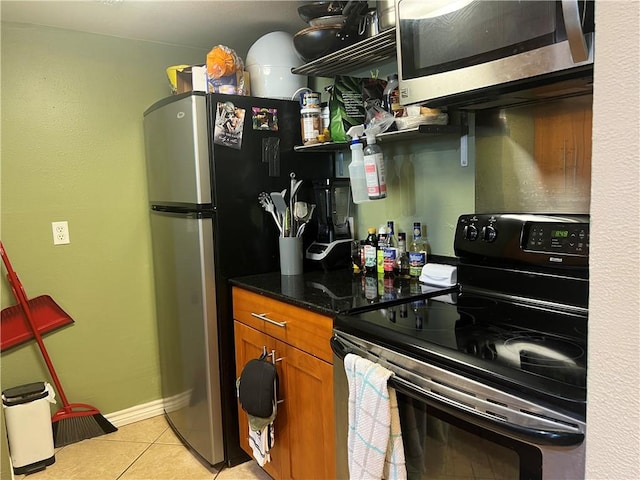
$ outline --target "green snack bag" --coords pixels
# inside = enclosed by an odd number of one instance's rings
[[[346,142],[350,139],[346,132],[353,126],[365,123],[365,110],[363,100],[362,90],[363,80],[359,78],[347,76],[335,76],[334,82],[331,92],[329,103],[330,117],[330,129],[331,137],[334,142]]]

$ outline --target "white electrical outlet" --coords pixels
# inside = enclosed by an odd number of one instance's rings
[[[70,239],[68,225],[68,221],[61,221],[59,222],[52,222],[53,240],[54,245],[61,245],[70,243]]]

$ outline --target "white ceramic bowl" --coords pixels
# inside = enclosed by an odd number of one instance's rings
[[[248,51],[245,63],[245,68],[249,72],[251,89],[251,95],[260,97],[284,99],[290,99],[301,88],[306,87],[308,80],[306,76],[292,74],[291,69],[301,65],[302,61],[293,47],[293,38],[291,34],[281,31],[276,31],[264,35],[253,44]]]

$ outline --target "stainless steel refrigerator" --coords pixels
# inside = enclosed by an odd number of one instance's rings
[[[299,104],[292,101],[228,95],[190,93],[169,97],[154,104],[144,114],[144,126],[161,374],[166,417],[173,429],[185,443],[210,464],[226,463],[234,465],[248,459],[239,446],[235,384],[235,370],[230,278],[278,270],[277,230],[271,217],[259,205],[258,194],[288,188],[290,171],[295,171],[297,178],[319,178],[332,175],[332,159],[326,155],[316,158],[298,158],[292,147],[300,142]]]

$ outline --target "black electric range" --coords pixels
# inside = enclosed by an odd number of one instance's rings
[[[374,343],[500,389],[563,409],[583,417],[586,409],[588,264],[589,225],[587,216],[571,215],[463,215],[458,221],[454,245],[459,262],[458,269],[459,292],[405,303],[358,314],[337,316],[334,325],[336,330]]]

